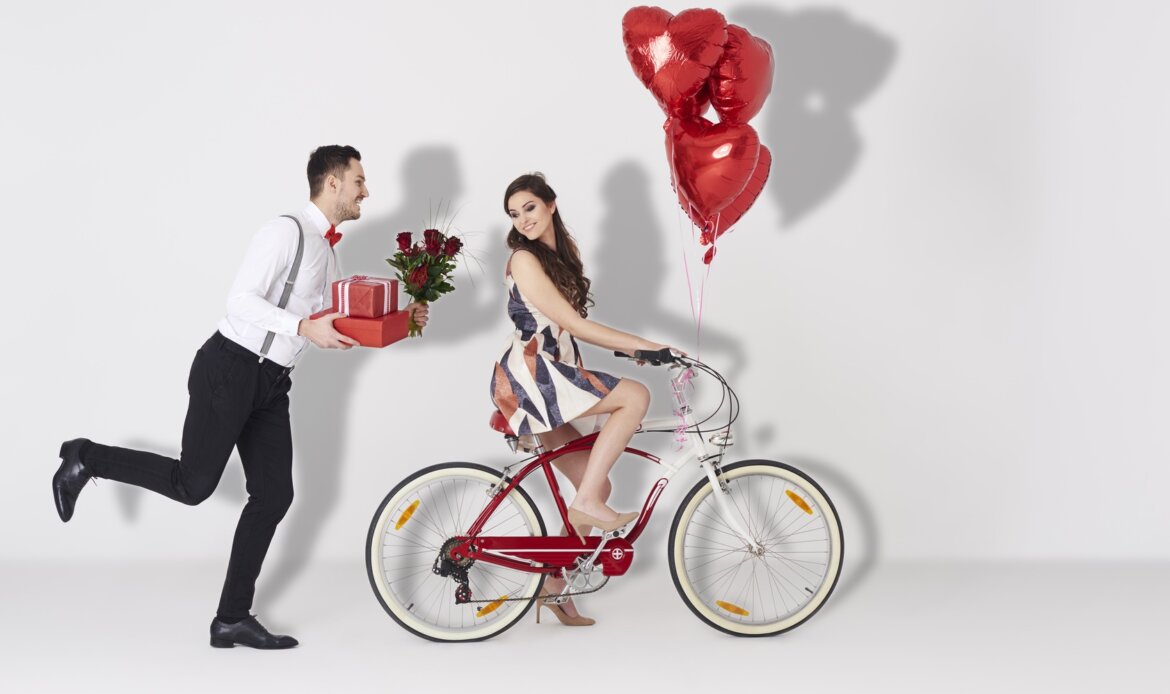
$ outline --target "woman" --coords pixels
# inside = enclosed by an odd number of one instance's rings
[[[584,275],[577,246],[560,217],[555,193],[540,173],[520,176],[507,187],[503,205],[513,223],[506,242],[513,252],[506,271],[509,315],[516,329],[495,369],[491,386],[492,399],[520,437],[538,436],[546,450],[558,447],[581,436],[571,422],[575,420],[592,432],[592,424],[579,421],[597,415],[609,415],[591,450],[564,455],[553,462],[577,490],[568,512],[568,521],[584,536],[594,527],[613,531],[636,519],[638,513],[617,513],[605,504],[612,489],[607,475],[644,417],[649,404],[649,392],[642,383],[583,368],[576,339],[609,349],[631,354],[637,350],[660,350],[666,346],[587,320],[590,282]],[[594,624],[594,620],[578,615],[570,600],[561,606],[540,602],[537,609],[547,606],[562,623],[577,626]],[[559,593],[565,585],[562,578],[548,577],[543,595]]]

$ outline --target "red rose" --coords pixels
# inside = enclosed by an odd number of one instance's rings
[[[409,231],[405,231],[398,234],[396,238],[399,250],[405,252],[410,248],[412,241],[412,236]]]
[[[423,232],[424,240],[424,246],[427,253],[432,256],[437,256],[441,253],[444,237],[438,230],[432,229],[428,229]]]
[[[461,240],[453,236],[446,240],[443,250],[444,255],[451,257],[453,257],[458,253],[462,246]]]
[[[410,283],[421,290],[426,285],[428,278],[428,270],[425,265],[421,265],[411,272],[409,276]]]

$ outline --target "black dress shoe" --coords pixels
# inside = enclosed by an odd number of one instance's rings
[[[59,454],[62,461],[52,480],[53,493],[56,508],[62,521],[67,522],[73,515],[77,498],[85,484],[91,479],[92,473],[81,460],[80,453],[83,447],[90,443],[89,439],[80,438],[65,442],[61,446]]]
[[[231,648],[237,645],[241,645],[259,649],[285,649],[294,647],[298,645],[298,641],[292,636],[271,634],[253,615],[235,624],[224,623],[217,618],[212,621],[210,628],[210,645],[217,648]]]

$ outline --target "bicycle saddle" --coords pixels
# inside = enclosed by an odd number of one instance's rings
[[[507,420],[498,409],[493,411],[489,423],[492,429],[505,435],[515,437],[516,435],[512,430]]]

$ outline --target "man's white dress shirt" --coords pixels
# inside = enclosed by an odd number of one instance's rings
[[[337,276],[337,261],[333,249],[324,237],[331,225],[314,203],[310,202],[297,216],[303,226],[304,248],[301,265],[286,307],[281,309],[278,304],[295,257],[298,241],[297,225],[286,217],[279,217],[266,223],[254,236],[234,281],[227,300],[227,314],[219,323],[218,330],[229,339],[259,355],[268,331],[276,333],[266,358],[285,367],[292,367],[308,343],[308,339],[297,334],[300,321],[323,308],[330,293],[330,280]]]

